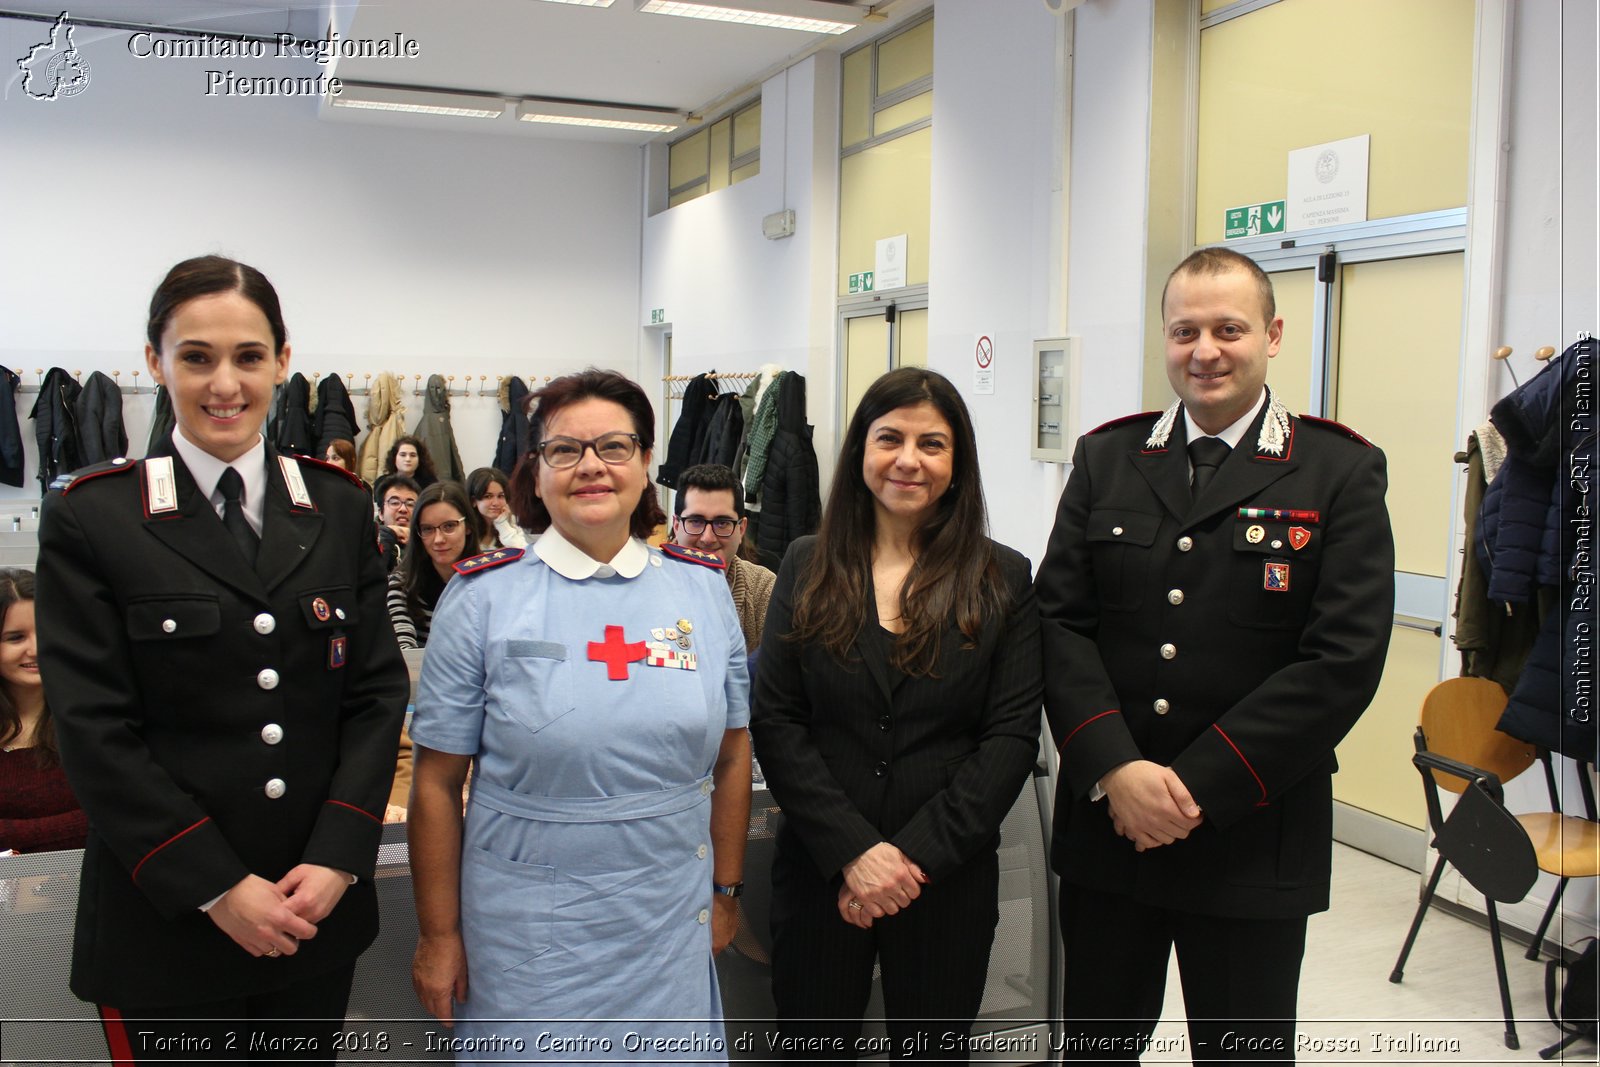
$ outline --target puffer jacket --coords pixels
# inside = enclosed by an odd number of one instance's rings
[[[401,387],[392,373],[385,371],[372,378],[369,388],[366,418],[369,432],[360,447],[358,464],[360,477],[369,484],[374,484],[382,473],[384,461],[390,449],[398,438],[404,435],[405,406]]]
[[[502,422],[497,444],[494,466],[509,476],[514,470],[516,463],[529,450],[527,402],[530,390],[520,377],[513,376],[502,381],[499,390],[499,403],[502,414]]]
[[[313,431],[317,449],[316,456],[320,458],[325,455],[330,444],[335,440],[346,440],[353,444],[357,436],[355,411],[344,381],[336,374],[322,379],[316,389],[317,399]]]
[[[778,389],[776,430],[768,448],[760,495],[762,509],[756,531],[756,544],[764,560],[781,561],[790,544],[799,538],[815,532],[820,522],[821,508],[818,464],[812,442],[812,428],[806,421],[806,378],[795,372],[786,372],[773,388]]]

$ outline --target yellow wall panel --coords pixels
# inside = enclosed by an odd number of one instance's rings
[[[848,274],[874,269],[877,239],[907,234],[907,285],[921,285],[928,281],[930,210],[931,151],[932,127],[919,130],[841,159],[840,202],[839,295],[848,295]]]
[[[925,307],[898,312],[896,328],[898,334],[897,341],[896,366],[927,367],[927,329],[928,312]]]
[[[932,111],[932,92],[928,91],[879,111],[874,116],[873,126],[874,136],[882,136],[906,125],[931,117]]]
[[[1274,392],[1292,412],[1299,414],[1313,412],[1313,391],[1320,393],[1320,387],[1312,382],[1312,339],[1315,275],[1312,268],[1271,273],[1278,313],[1284,320],[1284,333],[1279,352],[1269,364],[1268,381]]]
[[[873,95],[871,81],[873,47],[869,45],[844,56],[841,65],[841,147],[848,147],[871,137],[871,127]]]
[[[1463,206],[1466,202],[1475,5],[1471,0],[1284,0],[1201,31],[1196,242],[1204,245],[1222,240],[1224,211],[1231,207],[1286,197],[1287,154],[1290,150],[1363,134],[1371,134],[1368,218],[1376,219]]]
[[[709,132],[709,190],[716,191],[729,185],[730,153],[733,124],[731,118],[725,118],[712,125]]]
[[[845,427],[868,387],[879,377],[890,369],[888,326],[880,312],[845,319],[845,380],[843,421],[839,425]]]
[[[708,131],[702,130],[672,145],[669,150],[669,189],[677,187],[707,174],[707,153]]]
[[[760,160],[758,159],[733,170],[731,174],[732,183],[737,183],[760,173]]]
[[[1389,472],[1389,507],[1396,540],[1397,570],[1442,578],[1447,575],[1454,463],[1456,407],[1463,291],[1463,255],[1449,254],[1349,265],[1343,267],[1335,417],[1385,450]]]
[[[735,158],[760,148],[761,105],[758,103],[737,113],[733,119],[733,138],[732,153]]]
[[[1336,751],[1340,769],[1334,778],[1334,795],[1337,800],[1418,829],[1427,825],[1420,777],[1411,764],[1412,736],[1419,719],[1422,700],[1438,679],[1440,637],[1407,627],[1395,627],[1382,679],[1373,702]]]
[[[705,195],[708,191],[707,184],[703,182],[695,186],[690,187],[670,196],[668,203],[669,208],[699,197]]]
[[[878,72],[877,95],[885,95],[916,80],[930,76],[933,71],[933,21],[930,19],[883,42],[878,48]]]

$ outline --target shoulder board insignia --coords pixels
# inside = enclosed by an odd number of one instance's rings
[[[305,483],[297,457],[279,454],[278,459],[279,466],[293,507],[315,511],[316,509]]]
[[[1297,417],[1306,423],[1318,426],[1338,433],[1366,447],[1374,447],[1371,442],[1352,429],[1336,421],[1304,414]]]
[[[1149,411],[1127,415],[1113,419],[1102,424],[1089,431],[1088,435],[1094,434],[1140,420],[1152,419],[1163,413],[1159,411]]]
[[[719,571],[726,571],[726,565],[721,558],[713,554],[682,546],[668,541],[660,547],[662,554],[668,558],[684,562],[693,563]]]
[[[105,463],[58,475],[51,483],[50,489],[66,493],[72,489],[100,476],[133,470],[137,465],[136,461],[120,457]]]
[[[516,561],[524,555],[524,549],[501,548],[457,561],[453,566],[454,571],[459,575],[465,576],[477,573]]]
[[[370,491],[369,487],[355,474],[338,465],[316,457],[305,455],[297,455],[292,457],[298,462],[316,469],[320,469],[336,473],[363,490]]]

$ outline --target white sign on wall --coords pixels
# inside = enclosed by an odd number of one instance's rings
[[[1287,200],[1289,231],[1320,228],[1367,220],[1368,170],[1370,134],[1293,150],[1288,155]]]
[[[892,290],[906,285],[907,236],[903,234],[897,236],[876,240],[875,265],[872,287],[874,291]]]
[[[993,395],[995,391],[993,360],[994,355],[992,338],[988,335],[977,335],[974,344],[974,393],[980,395]]]

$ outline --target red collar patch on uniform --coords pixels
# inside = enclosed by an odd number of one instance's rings
[[[661,552],[668,558],[701,565],[719,571],[725,571],[727,566],[722,559],[714,554],[682,546],[672,542],[666,542],[661,547]]]
[[[502,548],[456,561],[452,569],[459,575],[465,576],[514,562],[524,555],[524,549]]]
[[[1297,417],[1304,422],[1337,432],[1367,447],[1374,447],[1371,442],[1352,429],[1336,421],[1309,415],[1303,414]]]

